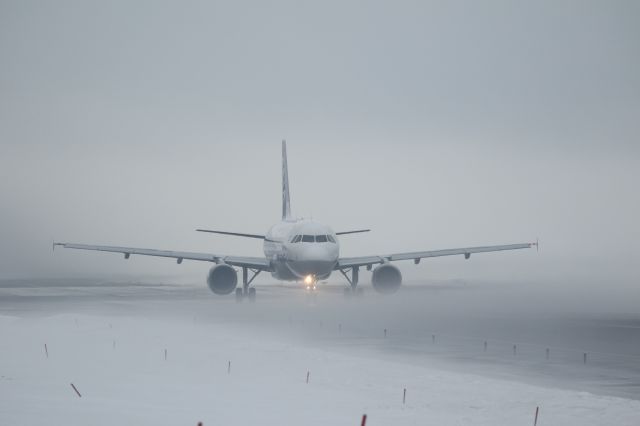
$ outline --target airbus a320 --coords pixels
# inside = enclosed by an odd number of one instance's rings
[[[335,232],[331,227],[313,220],[295,218],[291,215],[286,145],[284,140],[282,145],[282,219],[262,235],[203,229],[196,231],[258,239],[263,241],[264,257],[253,257],[206,253],[161,250],[126,247],[54,242],[54,247],[59,246],[66,248],[121,253],[127,260],[132,255],[156,256],[176,259],[179,265],[185,260],[205,261],[216,264],[208,272],[207,283],[212,292],[218,295],[228,295],[234,293],[239,301],[246,297],[253,301],[257,293],[251,283],[262,272],[268,272],[277,280],[302,282],[307,289],[315,289],[317,282],[326,279],[335,271],[339,271],[349,284],[345,289],[346,294],[356,293],[360,268],[373,269],[371,280],[373,288],[379,293],[392,293],[398,290],[402,282],[401,271],[390,262],[412,259],[416,265],[424,258],[459,255],[469,259],[471,254],[531,248],[538,243],[525,243],[384,254],[355,257],[340,257],[338,236],[369,231],[364,229]],[[242,272],[241,288],[238,285],[238,267]]]

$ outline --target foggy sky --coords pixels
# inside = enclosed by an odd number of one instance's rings
[[[137,257],[124,261],[120,255],[64,250],[51,252],[51,240],[233,254],[262,255],[260,242],[193,232],[200,227],[261,234],[280,217],[280,139],[288,139],[292,208],[296,216],[314,217],[339,231],[370,226],[374,232],[341,238],[343,255],[363,255],[541,240],[541,251],[476,255],[466,262],[461,256],[400,265],[406,278],[564,281],[581,280],[637,284],[640,277],[635,258],[640,237],[638,184],[640,176],[640,5],[636,2],[254,2],[41,2],[0,0],[0,278],[42,276],[170,275],[204,280],[209,264]]]

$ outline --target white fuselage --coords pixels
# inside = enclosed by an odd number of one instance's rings
[[[264,244],[264,253],[272,266],[272,277],[281,280],[299,280],[311,278],[315,281],[328,278],[336,265],[339,257],[339,244],[334,231],[328,226],[309,220],[298,220],[292,219],[283,221],[271,227],[265,237]]]

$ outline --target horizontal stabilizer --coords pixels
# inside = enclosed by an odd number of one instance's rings
[[[350,231],[336,232],[336,235],[343,235],[357,233],[369,232],[371,230],[369,229],[364,229],[360,230],[354,230]]]
[[[252,234],[240,233],[221,231],[212,230],[200,229],[196,229],[196,231],[201,232],[213,233],[227,235],[244,237],[251,238],[261,239],[265,239],[265,235]]]

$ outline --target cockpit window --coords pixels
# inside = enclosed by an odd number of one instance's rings
[[[290,242],[293,243],[305,242],[310,243],[316,242],[319,243],[324,243],[329,242],[336,243],[335,239],[330,235],[296,235],[291,238]]]

